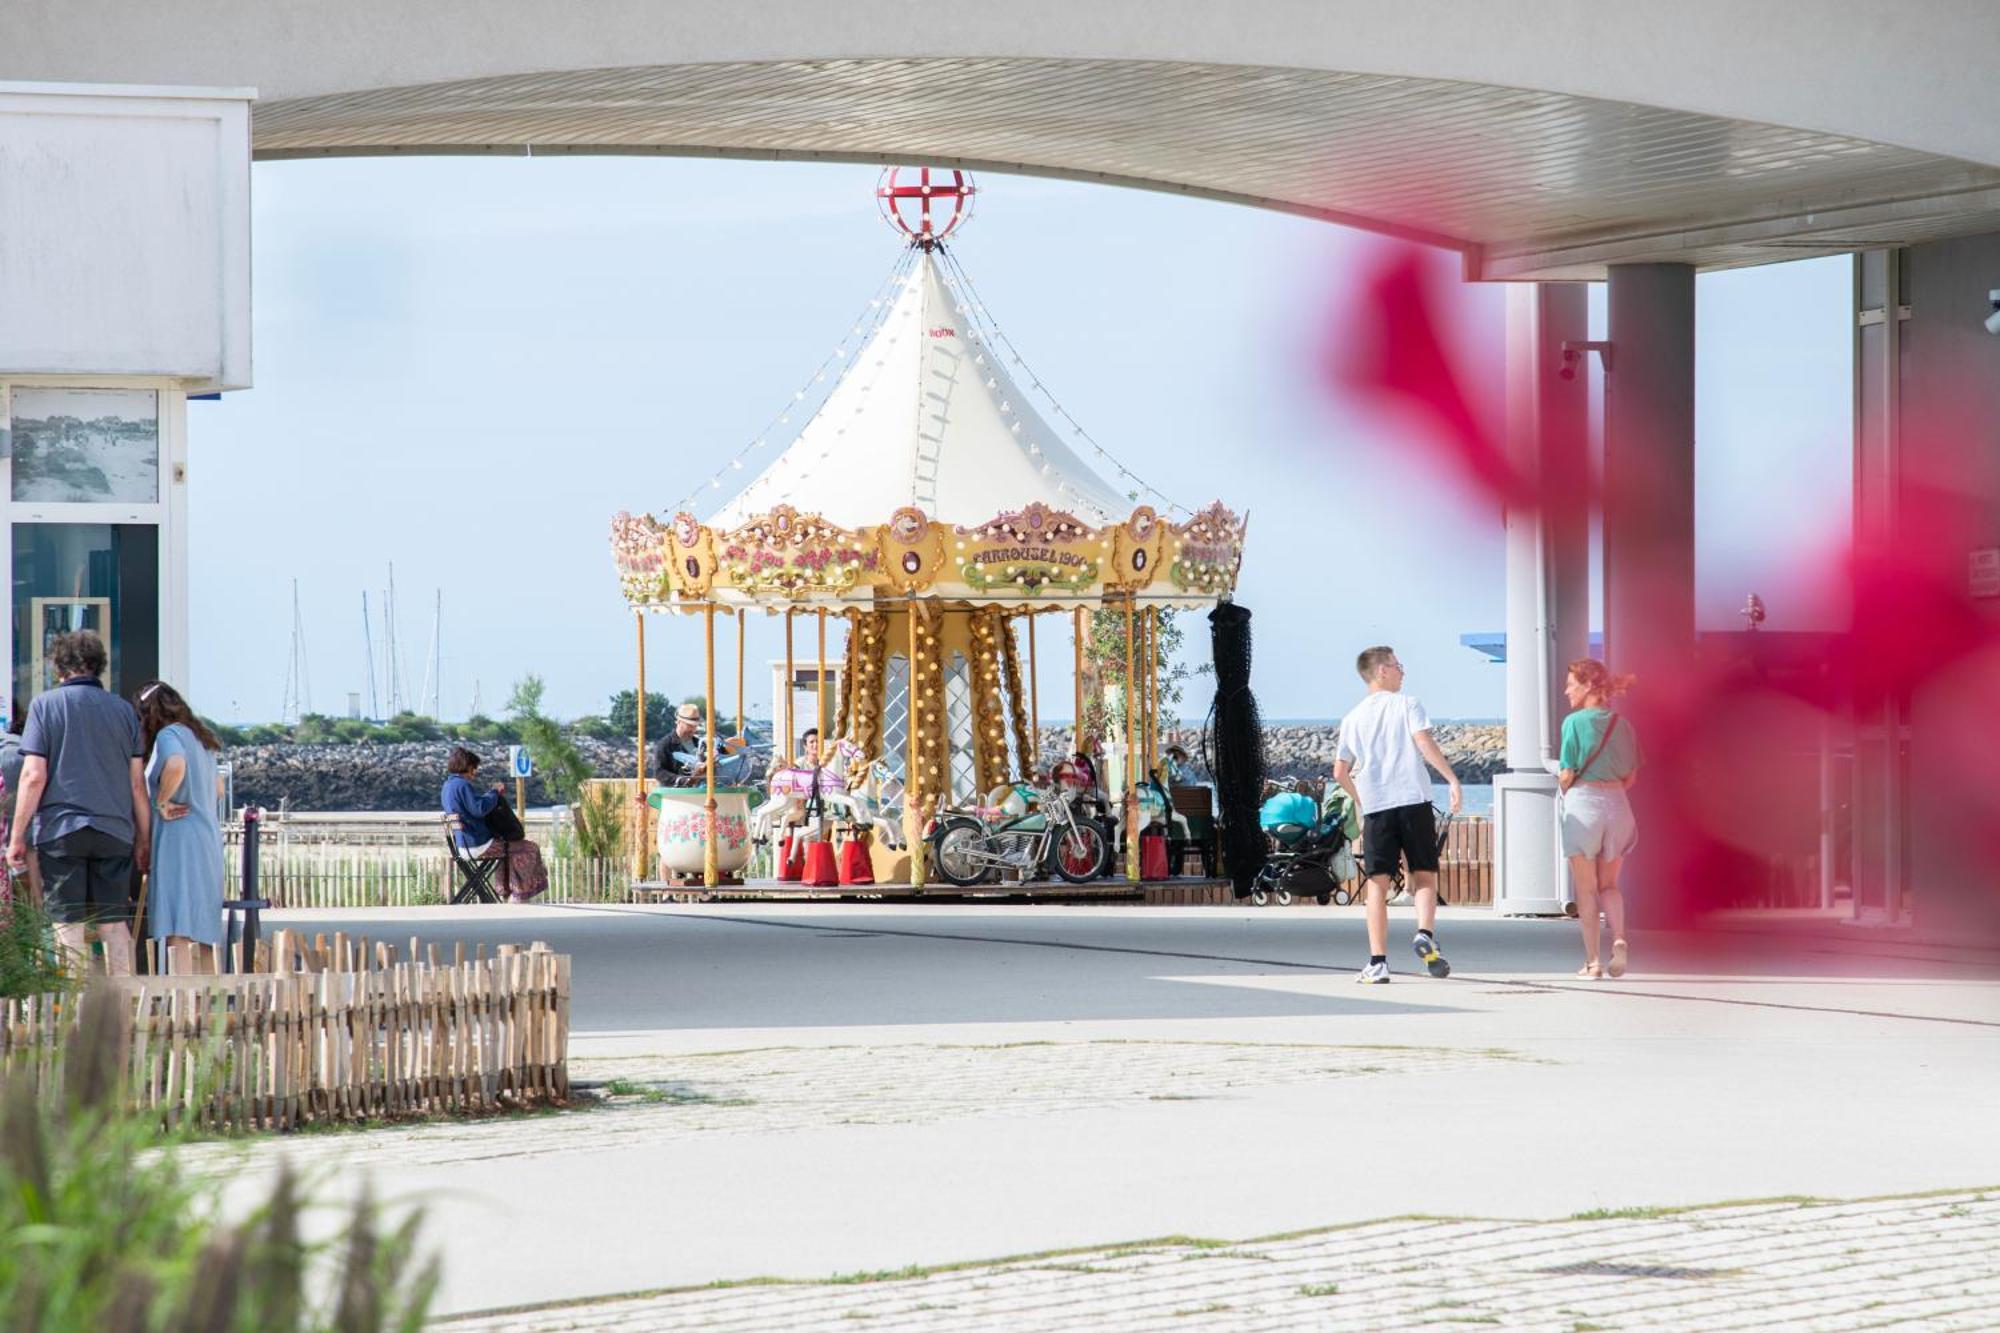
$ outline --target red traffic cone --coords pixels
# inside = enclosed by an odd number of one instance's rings
[[[850,838],[840,849],[840,883],[844,885],[873,885],[872,863],[867,842],[860,838]]]
[[[803,882],[808,887],[831,887],[839,884],[833,844],[821,839],[815,839],[805,846]]]
[[[1168,861],[1167,840],[1161,835],[1148,833],[1141,836],[1141,879],[1149,881],[1163,881],[1171,877]]]

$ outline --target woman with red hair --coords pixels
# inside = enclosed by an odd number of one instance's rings
[[[1628,961],[1624,904],[1618,878],[1622,862],[1637,843],[1636,823],[1627,795],[1642,761],[1638,741],[1630,723],[1609,705],[1632,684],[1632,676],[1612,676],[1602,662],[1586,658],[1570,663],[1564,691],[1573,711],[1564,721],[1560,754],[1561,838],[1571,872],[1586,960],[1578,975],[1594,979],[1624,976]],[[1600,908],[1613,936],[1608,966],[1600,961]]]

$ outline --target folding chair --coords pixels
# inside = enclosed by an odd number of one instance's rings
[[[488,860],[468,856],[456,839],[460,828],[457,816],[447,814],[444,819],[446,843],[460,883],[450,900],[452,905],[474,902],[497,903],[501,900],[492,885],[492,877],[497,867],[504,864],[504,860]]]

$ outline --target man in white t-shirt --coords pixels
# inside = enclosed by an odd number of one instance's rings
[[[1387,983],[1388,895],[1399,862],[1406,863],[1419,922],[1412,949],[1432,977],[1447,977],[1451,969],[1435,942],[1439,849],[1426,762],[1449,784],[1451,813],[1458,814],[1462,804],[1461,785],[1433,735],[1428,715],[1419,701],[1401,693],[1405,670],[1391,647],[1375,645],[1360,653],[1356,667],[1369,693],[1340,721],[1334,777],[1363,815],[1363,871],[1366,881],[1370,961],[1357,980],[1366,984]]]

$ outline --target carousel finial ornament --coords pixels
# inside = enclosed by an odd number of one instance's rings
[[[931,167],[890,167],[883,171],[876,192],[885,220],[913,244],[929,251],[971,218],[973,196],[978,192],[969,173],[954,169],[934,171]]]

